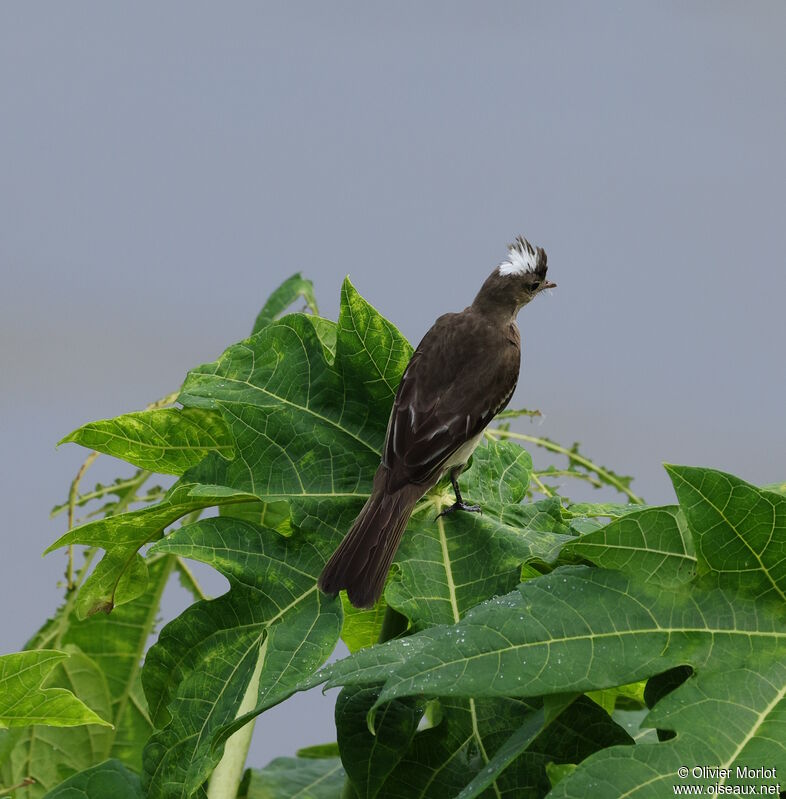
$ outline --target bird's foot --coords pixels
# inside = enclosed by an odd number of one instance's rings
[[[439,518],[458,510],[474,513],[482,513],[482,509],[480,505],[471,505],[461,501],[456,501],[455,503],[439,513],[435,518],[435,522]]]

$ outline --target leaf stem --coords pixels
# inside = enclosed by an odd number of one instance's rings
[[[552,478],[561,477],[567,477],[586,481],[596,488],[600,488],[605,484],[591,474],[573,469],[567,469],[551,469],[538,472],[539,476]]]
[[[487,432],[494,437],[512,438],[518,440],[529,442],[548,450],[565,456],[571,462],[582,466],[598,475],[602,481],[613,487],[620,492],[628,496],[632,503],[639,504],[644,504],[644,500],[634,493],[616,476],[592,461],[576,452],[547,439],[504,430],[488,429]]]
[[[182,577],[191,587],[194,594],[198,596],[200,600],[206,600],[210,598],[203,590],[195,576],[182,557],[178,556],[176,558],[176,567]]]
[[[95,461],[100,453],[93,451],[88,456],[79,469],[70,486],[68,502],[68,515],[67,528],[69,532],[74,527],[74,515],[79,485],[84,475],[91,464]],[[66,574],[66,582],[67,592],[73,591],[75,587],[73,574],[74,570],[73,559],[74,549],[72,544],[68,546],[68,558]]]
[[[27,777],[19,783],[15,785],[8,787],[0,787],[0,795],[6,796],[6,794],[10,795],[14,791],[18,790],[18,789],[30,786],[35,784],[36,780],[31,777]]]
[[[547,497],[553,497],[554,493],[551,489],[542,482],[536,472],[532,471],[530,475],[532,480],[537,484],[538,490],[542,493]]]
[[[252,720],[234,733],[227,739],[221,759],[210,776],[207,792],[207,799],[235,799],[242,778],[256,720]],[[260,649],[256,665],[235,718],[237,718],[252,710],[257,704],[259,684],[269,639],[266,638]]]

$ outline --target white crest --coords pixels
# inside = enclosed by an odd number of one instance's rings
[[[535,270],[537,259],[536,251],[528,241],[519,235],[515,241],[508,247],[508,258],[499,265],[498,270],[500,275],[524,274],[526,272],[531,272]]]

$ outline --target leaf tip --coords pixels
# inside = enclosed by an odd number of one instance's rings
[[[78,429],[67,434],[55,443],[55,449],[59,448],[62,444],[67,443],[73,443],[75,439],[73,438],[78,431]]]
[[[366,721],[369,732],[372,736],[376,737],[375,724],[375,720],[377,704],[375,703],[372,707],[368,712],[366,716]]]

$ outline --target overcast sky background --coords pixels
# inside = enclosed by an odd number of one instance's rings
[[[85,453],[72,444],[55,451],[55,441],[84,422],[135,410],[178,387],[186,371],[247,335],[262,301],[281,280],[298,269],[314,280],[323,314],[336,318],[341,278],[349,272],[357,288],[416,343],[438,314],[466,306],[517,232],[546,248],[555,291],[521,312],[525,362],[513,405],[540,408],[546,419],[536,430],[566,443],[580,440],[589,455],[636,478],[634,488],[652,502],[672,501],[662,461],[719,467],[760,484],[786,478],[784,323],[786,224],[786,3],[713,1],[684,3],[136,3],[0,3],[0,430],[4,555],[0,569],[0,652],[16,651],[57,605],[64,554],[39,555],[64,528],[47,511],[62,500]],[[316,693],[287,703],[258,724],[250,760],[254,766],[301,746],[334,739],[331,701]],[[165,597],[168,616],[185,606],[185,597],[175,588]],[[106,460],[86,482],[124,471]]]

